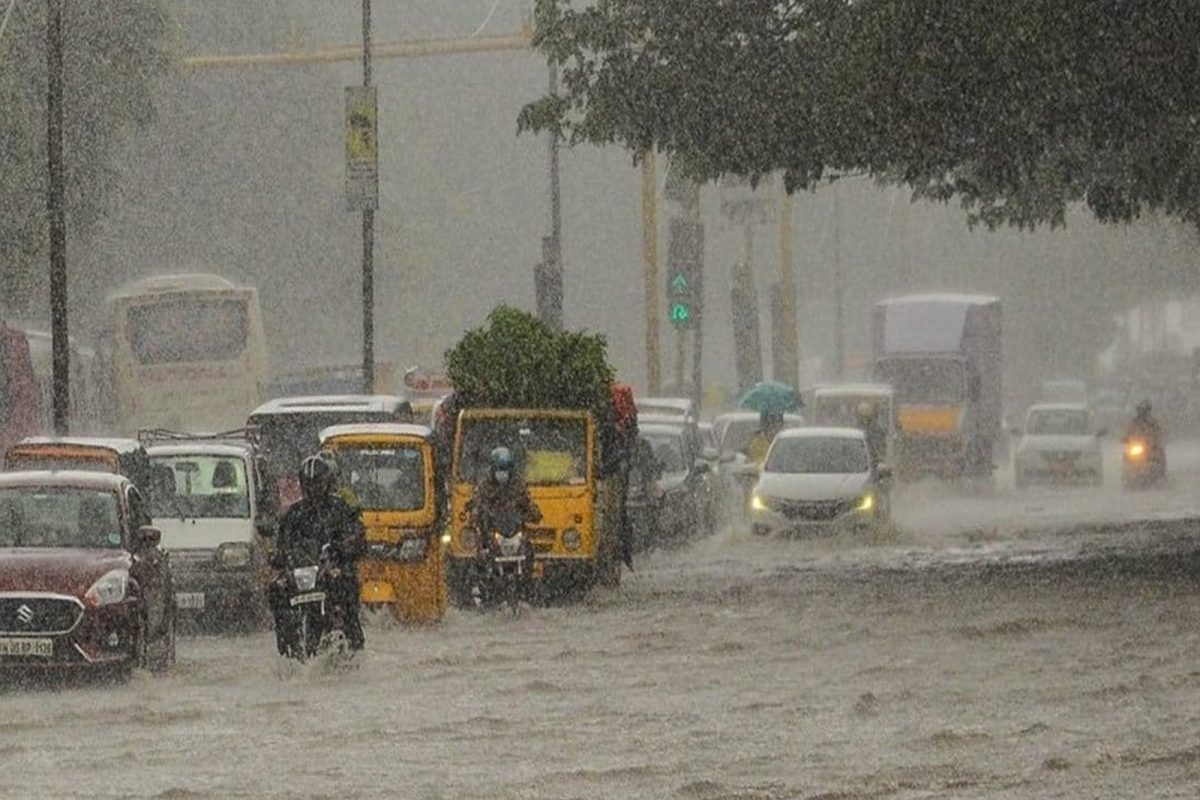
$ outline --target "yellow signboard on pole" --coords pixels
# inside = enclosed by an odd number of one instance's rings
[[[351,86],[345,89],[345,112],[346,192],[348,204],[352,210],[374,209],[378,207],[377,103],[375,87]]]

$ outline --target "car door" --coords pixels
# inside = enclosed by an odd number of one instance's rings
[[[133,557],[131,576],[140,587],[149,636],[157,637],[165,633],[170,616],[170,606],[173,601],[168,556],[158,545],[138,547],[136,533],[139,527],[151,525],[151,519],[148,506],[141,492],[133,484],[126,484],[125,492],[126,518],[129,524],[127,535]]]

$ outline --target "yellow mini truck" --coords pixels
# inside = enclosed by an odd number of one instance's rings
[[[586,411],[501,409],[466,409],[460,413],[456,428],[451,483],[451,514],[447,576],[454,603],[468,605],[479,553],[480,533],[472,528],[468,506],[477,483],[487,478],[492,450],[500,445],[509,448],[515,456],[519,470],[543,519],[528,530],[536,555],[534,574],[540,596],[550,598],[576,596],[597,583],[611,586],[619,583],[618,504],[615,492],[600,476],[599,444],[593,417]]]
[[[428,623],[441,619],[446,607],[445,567],[440,525],[441,519],[431,431],[423,426],[387,423],[334,425],[320,432],[321,446],[333,452],[338,464],[342,494],[359,509],[368,539],[368,554],[358,562],[362,604],[371,607],[387,607],[401,622]]]

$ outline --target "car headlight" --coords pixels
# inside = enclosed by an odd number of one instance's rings
[[[580,531],[573,527],[565,530],[562,535],[562,542],[565,548],[572,551],[577,551],[581,546],[582,539]]]
[[[218,549],[218,560],[221,566],[228,568],[239,568],[248,565],[251,559],[251,550],[249,544],[242,542],[228,542],[220,545]]]
[[[752,509],[758,511],[766,511],[769,507],[764,496],[756,492],[751,497],[750,504]]]
[[[479,546],[479,533],[473,528],[466,528],[461,531],[459,538],[462,548],[469,550],[476,550]]]
[[[875,496],[871,493],[866,493],[860,497],[855,507],[855,511],[869,511],[873,509],[875,505]]]
[[[441,544],[444,546],[450,546],[452,539],[451,534],[447,532],[441,535]]]
[[[114,569],[100,577],[87,591],[84,595],[85,602],[92,606],[102,606],[119,602],[125,598],[128,586],[129,574],[126,569]]]

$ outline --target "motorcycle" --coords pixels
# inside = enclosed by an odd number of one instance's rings
[[[1139,436],[1131,436],[1124,439],[1122,475],[1124,486],[1131,488],[1144,488],[1161,484],[1165,480],[1166,470],[1166,459],[1161,447],[1156,445],[1145,437]]]
[[[524,529],[523,521],[519,516],[509,514],[488,520],[483,538],[482,565],[478,580],[472,590],[473,603],[480,608],[506,606],[511,614],[517,615],[521,602],[528,602],[532,595],[534,554],[533,546]]]
[[[285,657],[304,663],[319,655],[344,656],[350,652],[345,632],[345,609],[330,597],[332,585],[342,575],[342,567],[328,545],[324,545],[316,563],[308,563],[311,559],[299,559],[286,564],[282,574],[276,581],[276,590],[285,601],[276,610],[275,626],[284,642]]]

